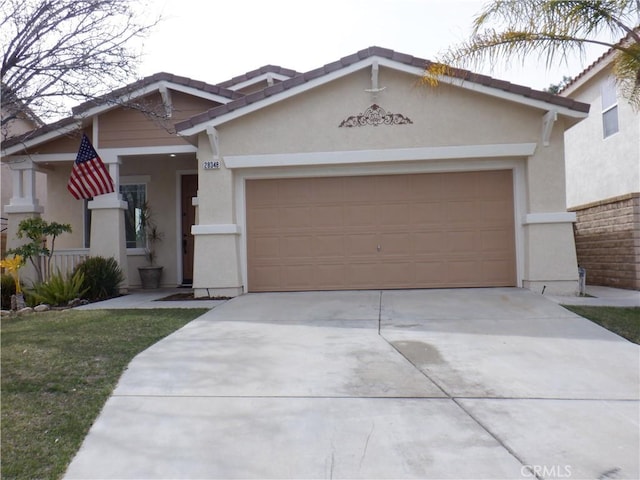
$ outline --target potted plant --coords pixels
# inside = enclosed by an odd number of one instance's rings
[[[145,242],[145,256],[148,263],[146,266],[139,266],[138,269],[143,289],[159,288],[162,274],[163,266],[156,265],[156,245],[163,239],[163,234],[158,228],[153,219],[151,209],[146,202],[139,213],[139,232]]]

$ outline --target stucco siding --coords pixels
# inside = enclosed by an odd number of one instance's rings
[[[567,203],[570,208],[626,194],[640,191],[640,114],[634,111],[627,101],[618,97],[618,108],[619,132],[603,139],[602,118],[602,106],[600,88],[609,73],[605,70],[591,80],[576,92],[571,94],[571,98],[591,104],[591,111],[589,117],[567,131],[565,135],[567,180]]]
[[[72,163],[57,163],[54,168],[47,171],[47,182],[48,204],[42,216],[48,221],[54,221],[60,223],[68,223],[72,225],[72,234],[62,234],[56,241],[56,249],[79,248],[84,248],[84,201],[73,198],[66,187],[72,167]]]
[[[222,151],[227,155],[282,153],[397,148],[425,146],[480,145],[520,142],[535,142],[540,128],[541,113],[505,101],[444,84],[435,89],[420,84],[415,76],[381,68],[379,78],[380,87],[387,87],[375,98],[364,90],[371,87],[371,69],[365,69],[237,119],[219,127]],[[363,113],[373,102],[388,112],[402,114],[412,120],[412,124],[391,126],[339,128],[340,123],[349,116]]]

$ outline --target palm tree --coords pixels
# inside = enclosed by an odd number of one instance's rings
[[[467,41],[450,49],[438,61],[427,68],[425,78],[428,83],[435,84],[441,75],[458,76],[454,67],[478,66],[487,59],[491,64],[500,60],[518,59],[523,61],[528,56],[535,53],[545,60],[548,67],[559,61],[565,61],[574,54],[580,54],[584,59],[587,45],[598,45],[612,49],[616,52],[613,62],[613,70],[623,96],[636,108],[640,108],[640,0],[494,0],[475,17],[471,38]]]

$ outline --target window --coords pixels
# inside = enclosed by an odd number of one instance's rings
[[[617,132],[619,128],[618,123],[618,112],[616,88],[615,80],[610,77],[603,83],[601,88],[602,108],[603,138],[606,138]]]
[[[141,213],[143,207],[146,201],[146,184],[126,184],[120,186],[120,193],[122,194],[123,200],[127,202],[128,207],[125,213],[125,221],[126,243],[126,248],[144,248],[146,244],[144,236],[142,232],[140,221]]]
[[[146,201],[146,184],[142,183],[134,183],[128,184],[120,185],[120,191],[123,200],[127,202],[128,207],[125,211],[125,220],[126,248],[144,248],[146,244],[144,237],[141,231],[140,220],[141,211]],[[84,243],[86,248],[90,248],[91,213],[88,207],[88,200],[85,200],[85,239]]]

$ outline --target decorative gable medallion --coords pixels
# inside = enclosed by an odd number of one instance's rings
[[[339,127],[360,127],[369,125],[374,126],[383,125],[399,125],[414,124],[409,118],[402,114],[396,113],[389,113],[377,104],[373,104],[364,111],[364,112],[357,115],[353,115],[348,117],[340,123]]]

